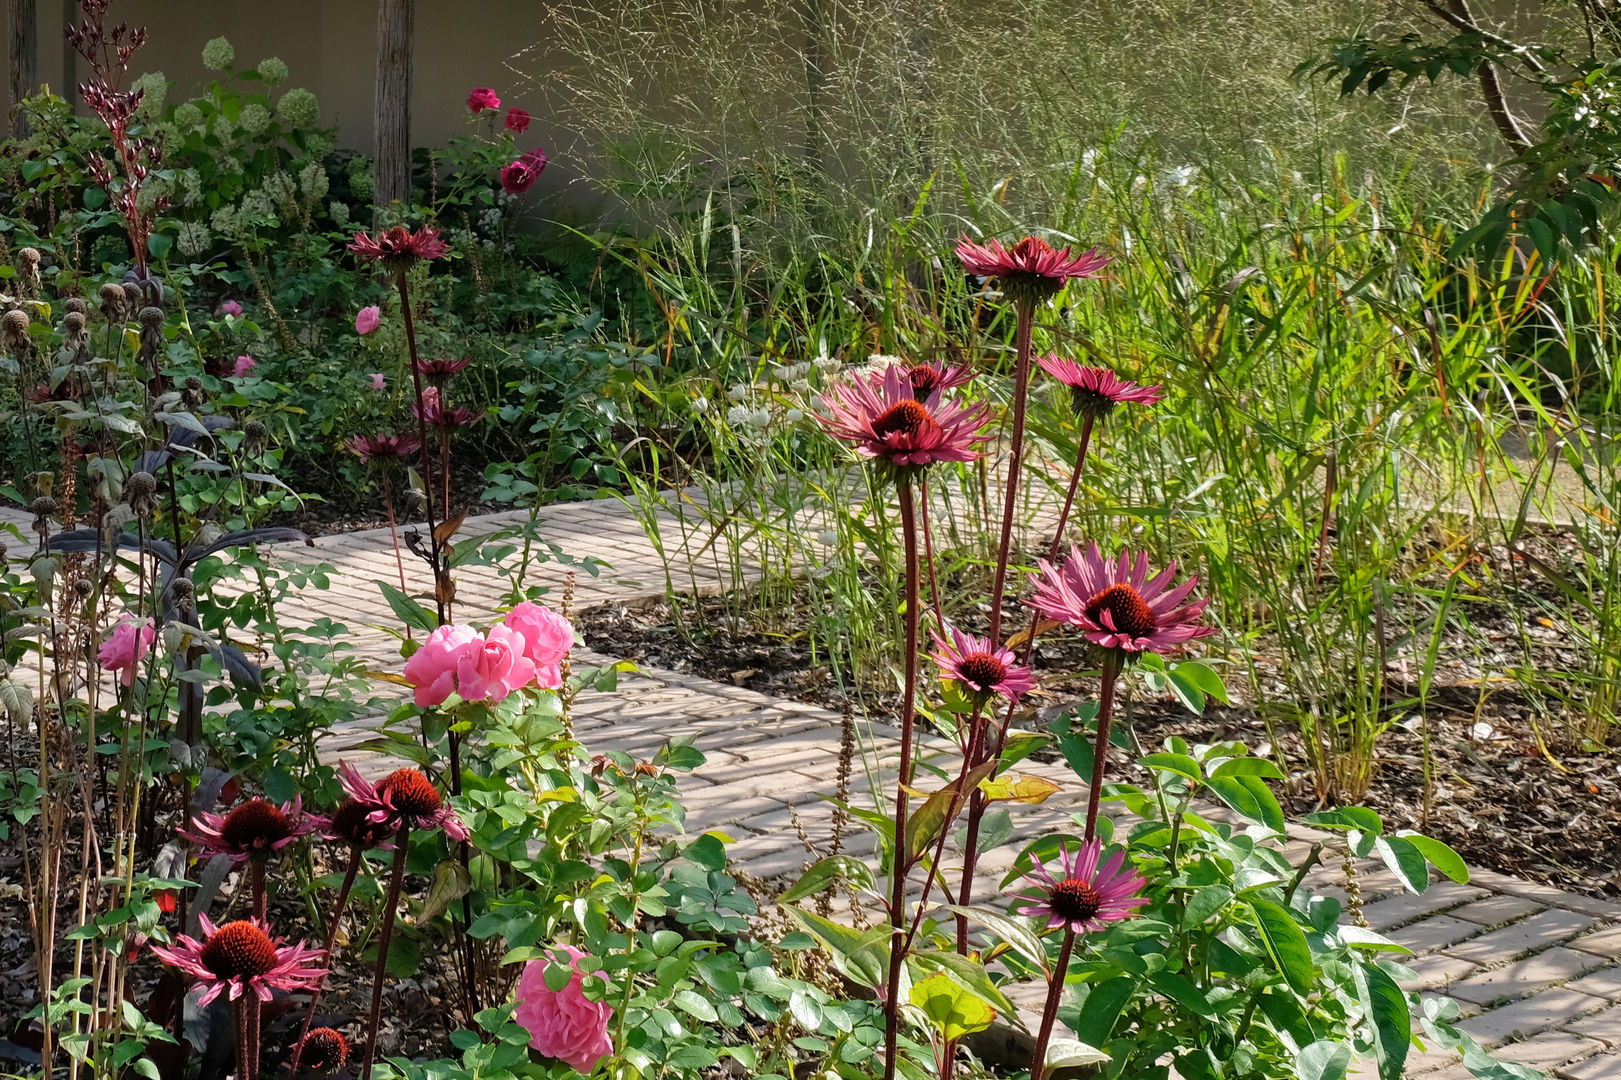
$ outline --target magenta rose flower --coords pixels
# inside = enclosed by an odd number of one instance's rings
[[[256,362],[251,356],[245,355],[241,355],[236,359],[233,371],[234,376],[240,378],[246,377],[250,375],[256,366]]]
[[[505,127],[509,130],[520,134],[526,131],[531,121],[531,114],[524,109],[513,107],[507,113],[505,119]]]
[[[612,1044],[607,1030],[613,1013],[607,1002],[592,1002],[584,996],[578,961],[585,954],[567,945],[552,949],[557,962],[567,961],[573,971],[568,983],[559,991],[549,990],[543,977],[549,960],[537,958],[526,963],[515,994],[517,1006],[513,1017],[532,1034],[530,1045],[541,1054],[560,1060],[583,1074],[590,1074],[602,1059],[612,1053]]]
[[[522,158],[511,162],[500,170],[500,182],[503,190],[510,194],[521,194],[531,189],[538,175]]]
[[[355,328],[360,335],[366,335],[376,330],[380,324],[380,307],[374,305],[362,308],[357,314],[355,320]]]
[[[217,307],[217,313],[235,317],[240,317],[243,313],[243,306],[237,301],[233,299],[224,301]]]
[[[492,110],[500,107],[500,98],[492,88],[481,87],[472,89],[467,100],[467,107],[476,114],[488,109]]]
[[[155,627],[151,618],[138,623],[127,617],[114,626],[109,636],[98,649],[98,660],[105,669],[118,673],[119,680],[126,688],[132,685],[136,668],[149,652],[155,640]]]
[[[504,617],[503,624],[522,635],[525,643],[525,655],[535,666],[537,684],[553,690],[562,686],[561,662],[574,645],[574,631],[572,625],[558,613],[544,606],[524,601],[515,607]]]
[[[465,662],[476,670],[476,661],[472,656],[482,649],[482,637],[469,626],[445,625],[435,629],[421,647],[407,660],[403,670],[404,677],[415,688],[414,701],[420,707],[433,707],[441,704],[458,689],[457,674]]]
[[[482,640],[470,666],[464,661],[457,674],[458,691],[465,700],[499,702],[514,691],[532,684],[536,676],[536,666],[525,654],[526,641],[522,634],[503,625],[491,626]]]

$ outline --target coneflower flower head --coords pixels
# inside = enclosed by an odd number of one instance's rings
[[[1215,633],[1215,629],[1198,622],[1209,600],[1202,599],[1184,604],[1198,582],[1196,575],[1177,587],[1170,586],[1178,565],[1174,562],[1150,579],[1146,552],[1123,550],[1115,560],[1105,559],[1094,542],[1084,552],[1073,546],[1069,558],[1057,567],[1045,559],[1039,561],[1032,604],[1042,616],[1077,627],[1091,643],[1131,655],[1147,651],[1163,652],[1177,648],[1188,641]]]
[[[402,225],[395,225],[382,232],[374,239],[367,231],[357,231],[348,249],[363,259],[380,263],[392,273],[411,269],[417,262],[442,257],[449,251],[448,245],[441,239],[437,229],[426,226],[414,232]]]
[[[225,855],[234,863],[252,858],[264,860],[273,852],[287,846],[297,839],[323,828],[327,824],[323,818],[302,811],[300,798],[296,796],[292,801],[279,806],[264,799],[255,798],[244,801],[225,814],[202,812],[192,819],[190,826],[177,829],[179,835],[199,846],[206,855]]]
[[[383,462],[410,457],[420,450],[420,441],[415,435],[407,434],[390,435],[352,436],[346,442],[346,446],[360,457],[361,461],[367,465],[375,461]]]
[[[971,461],[983,455],[978,448],[990,437],[983,430],[989,415],[988,407],[982,403],[965,407],[943,400],[938,388],[919,399],[905,370],[896,364],[881,372],[864,373],[848,383],[836,386],[820,398],[828,414],[818,418],[826,431],[853,446],[859,454],[895,468],[919,467],[942,461]]]
[[[933,394],[950,390],[970,383],[974,377],[972,370],[963,366],[952,366],[937,362],[908,366],[905,371],[913,389],[914,398],[924,402]]]
[[[340,761],[338,768],[340,780],[351,800],[365,808],[367,821],[395,830],[405,823],[416,829],[442,829],[451,839],[459,841],[469,839],[471,834],[452,808],[444,804],[439,792],[423,773],[413,768],[400,768],[375,784],[367,780],[348,762]]]
[[[198,917],[204,935],[201,942],[183,934],[169,947],[153,945],[153,951],[161,960],[189,974],[205,988],[197,1000],[199,1006],[206,1006],[223,993],[233,1002],[251,991],[260,1001],[271,1001],[273,991],[310,989],[326,976],[326,970],[312,965],[324,959],[324,951],[303,945],[282,946],[282,938],[271,938],[259,920],[239,920],[216,927],[205,914]]]
[[[1098,277],[1111,260],[1097,248],[1072,256],[1070,247],[1055,249],[1042,238],[1027,236],[1008,249],[995,239],[979,245],[964,234],[956,246],[956,255],[970,273],[997,279],[1003,291],[1011,300],[1037,302],[1050,298],[1071,280]]]
[[[472,357],[464,357],[458,360],[436,360],[418,359],[413,361],[413,366],[418,373],[427,377],[439,379],[447,378],[460,372],[470,365],[472,361]]]
[[[1080,417],[1105,418],[1121,403],[1155,404],[1165,397],[1162,385],[1144,386],[1121,378],[1109,368],[1083,366],[1074,361],[1050,353],[1037,358],[1044,371],[1070,388],[1074,410]]]
[[[350,1049],[348,1042],[341,1033],[330,1027],[320,1027],[312,1030],[301,1040],[298,1050],[298,1058],[301,1066],[315,1072],[322,1073],[333,1072],[343,1067],[349,1057]]]
[[[1100,869],[1101,840],[1094,837],[1072,855],[1065,844],[1060,846],[1059,865],[1051,873],[1039,857],[1033,857],[1033,868],[1023,881],[1030,892],[1015,894],[1014,912],[1026,916],[1047,919],[1047,930],[1066,928],[1075,933],[1104,930],[1108,922],[1125,920],[1135,915],[1137,908],[1147,903],[1149,898],[1137,894],[1146,882],[1135,870],[1123,870],[1124,850],[1117,850]]]
[[[442,395],[438,387],[430,386],[423,389],[421,398],[412,404],[411,410],[414,417],[436,427],[455,427],[466,426],[478,418],[473,411],[463,407],[448,407],[444,405]]]
[[[932,656],[942,677],[959,683],[968,695],[982,705],[993,695],[1000,694],[1013,702],[1036,686],[1036,678],[1028,669],[1017,665],[1015,655],[1008,649],[992,645],[988,639],[964,633],[952,627],[947,639],[930,630],[937,650]]]

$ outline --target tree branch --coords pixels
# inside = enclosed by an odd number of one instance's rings
[[[1450,0],[1450,4],[1438,0],[1424,0],[1424,5],[1432,14],[1465,33],[1475,34],[1487,42],[1515,56],[1528,70],[1538,75],[1546,75],[1547,69],[1529,49],[1482,27],[1475,21],[1468,8],[1466,0]]]
[[[1485,105],[1502,139],[1517,156],[1530,148],[1532,142],[1509,107],[1496,66],[1489,60],[1482,60],[1477,69],[1477,75]],[[1469,10],[1467,0],[1425,0],[1426,7],[1453,26],[1478,35],[1516,54],[1522,61],[1534,66],[1532,70],[1542,72],[1542,66],[1521,47],[1483,29],[1475,22]]]

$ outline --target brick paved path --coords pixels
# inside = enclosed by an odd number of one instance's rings
[[[1443,884],[1418,897],[1404,893],[1386,869],[1368,862],[1358,877],[1371,926],[1411,948],[1417,989],[1444,990],[1461,1002],[1467,1030],[1506,1058],[1546,1069],[1564,1080],[1621,1080],[1621,907],[1487,872],[1477,872],[1469,886]],[[834,793],[842,721],[826,710],[668,671],[647,670],[622,678],[618,692],[581,698],[575,731],[587,746],[647,754],[672,735],[693,734],[710,763],[685,783],[689,831],[717,829],[735,838],[730,850],[743,871],[761,878],[793,873],[816,856],[805,845],[822,846],[832,837],[831,806],[818,796]],[[373,581],[398,582],[388,531],[375,530],[319,539],[313,548],[277,547],[282,558],[333,565],[332,587],[283,606],[280,618],[290,626],[324,616],[347,624],[358,653],[380,669],[399,670],[398,640],[383,629],[398,625]],[[613,564],[598,576],[578,575],[576,606],[642,602],[663,597],[667,572],[634,513],[613,500],[548,507],[539,514],[536,537],[576,556],[594,555]],[[1014,805],[1015,839],[982,859],[980,896],[992,895],[1021,843],[1063,824],[1085,799],[1067,768],[1029,763],[1021,771],[1043,774],[1066,789],[1039,807]],[[499,607],[505,578],[486,566],[458,569],[458,621],[487,622]],[[730,564],[709,547],[705,528],[693,528],[691,544],[705,553],[690,570],[677,552],[677,588],[717,589],[731,580]],[[370,734],[361,727],[333,731],[322,745],[330,759],[347,755],[375,773],[393,764],[356,749]],[[1448,1057],[1413,1053],[1408,1076],[1450,1080],[1467,1075]],[[512,513],[469,520],[461,537],[527,525],[528,514]],[[892,759],[897,732],[882,725],[862,725],[863,746]],[[531,581],[560,590],[566,569],[553,561],[531,566]],[[860,802],[883,759],[856,769],[853,798]],[[426,586],[420,564],[406,554],[406,571],[413,592]],[[1292,856],[1302,853],[1316,834],[1292,829]],[[871,839],[860,833],[846,841],[845,851],[871,851]],[[951,747],[940,740],[924,740],[922,752],[951,755]],[[1314,883],[1324,892],[1338,889],[1335,874],[1324,871]],[[582,651],[579,663],[607,662]],[[1366,1062],[1356,1077],[1374,1076]]]

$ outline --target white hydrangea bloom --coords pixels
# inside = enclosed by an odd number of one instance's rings
[[[318,162],[310,162],[298,174],[299,187],[306,201],[313,204],[325,197],[329,190],[330,182],[325,171]]]
[[[234,48],[226,37],[220,36],[209,40],[203,47],[201,56],[204,66],[210,70],[218,71],[227,68],[234,62],[235,56]]]
[[[317,126],[320,120],[320,108],[316,95],[304,88],[293,88],[282,95],[276,106],[276,113],[286,125],[295,129],[311,128]]]
[[[142,91],[142,97],[136,115],[146,121],[156,120],[162,115],[168,90],[168,80],[160,70],[142,75],[131,84],[131,90]]]
[[[289,69],[283,61],[276,57],[268,57],[259,63],[257,70],[261,80],[269,87],[274,87],[279,85],[289,77]]]
[[[254,102],[246,105],[241,109],[238,118],[238,125],[251,135],[260,137],[269,126],[272,118],[269,109],[258,103]]]
[[[212,233],[208,226],[199,222],[186,222],[180,226],[175,244],[182,254],[189,258],[197,258],[207,252],[212,242]]]
[[[341,228],[347,225],[350,220],[350,212],[347,204],[337,200],[333,200],[328,205],[328,214],[337,225]]]
[[[179,104],[174,108],[173,121],[183,130],[191,130],[201,128],[205,122],[204,114],[198,106],[188,100]]]

